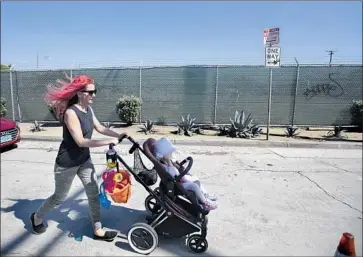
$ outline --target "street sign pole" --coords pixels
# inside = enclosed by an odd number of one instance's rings
[[[271,108],[272,92],[272,69],[270,66],[269,71],[269,90],[268,107],[268,113],[267,130],[267,138],[265,139],[269,140],[270,127],[271,113]]]
[[[273,75],[272,68],[276,67],[280,67],[280,48],[281,47],[275,46],[279,44],[279,35],[280,31],[279,28],[274,28],[270,29],[265,29],[264,32],[265,57],[265,67],[269,67],[269,84],[268,107],[268,112],[267,127],[266,140],[269,140],[271,117],[272,92],[272,86],[273,78],[272,80]],[[274,47],[272,46],[275,45]]]

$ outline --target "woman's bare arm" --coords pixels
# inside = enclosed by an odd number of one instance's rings
[[[114,131],[108,128],[107,128],[101,124],[94,113],[94,112],[92,108],[90,108],[92,112],[93,116],[94,128],[95,126],[96,131],[104,135],[112,137],[119,138],[124,135],[126,135],[126,133],[121,133],[121,134]]]
[[[76,114],[73,110],[69,109],[65,112],[64,119],[64,121],[73,138],[79,147],[99,147],[108,145],[112,143],[117,143],[115,138],[113,138],[102,140],[95,140],[84,138],[82,132],[80,123]]]

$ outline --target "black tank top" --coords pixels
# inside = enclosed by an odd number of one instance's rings
[[[62,167],[72,167],[80,165],[87,161],[90,157],[90,152],[89,148],[79,147],[73,138],[67,127],[65,123],[63,123],[63,139],[59,149],[56,161],[57,164]],[[76,106],[72,105],[72,106],[68,108],[74,110],[80,122],[82,133],[84,138],[91,139],[93,132],[94,127],[92,111],[88,106],[86,112],[79,110]]]

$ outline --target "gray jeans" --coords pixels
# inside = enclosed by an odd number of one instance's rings
[[[70,168],[60,167],[56,163],[54,167],[55,183],[55,190],[54,194],[47,199],[45,201],[40,207],[36,213],[36,214],[40,219],[48,212],[52,210],[59,205],[66,199],[75,176],[77,174],[83,184],[88,199],[89,209],[89,213],[95,230],[102,228],[102,225],[100,221],[100,206],[98,196],[98,186],[96,174],[94,166],[90,158],[85,163],[79,166],[71,167]]]

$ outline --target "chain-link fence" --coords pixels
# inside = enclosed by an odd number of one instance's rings
[[[73,76],[80,74],[87,74],[95,78],[98,91],[97,97],[93,105],[99,120],[103,121],[120,122],[115,109],[117,100],[124,95],[134,95],[142,98],[141,118],[142,122],[148,119],[155,120],[162,117],[169,125],[178,122],[180,117],[190,113],[198,123],[213,123],[218,124],[229,123],[230,117],[234,117],[234,112],[243,110],[247,113],[251,113],[255,121],[262,125],[267,124],[267,114],[269,86],[269,70],[263,66],[182,66],[178,67],[143,67],[90,69],[18,71],[1,71],[1,95],[7,100],[8,106],[7,117],[12,118],[14,108],[14,119],[21,122],[40,121],[54,121],[43,99],[45,87],[59,79],[65,78],[65,74]],[[272,92],[271,125],[332,125],[336,124],[345,125],[350,125],[350,116],[349,109],[353,101],[362,99],[362,65],[339,65],[333,66],[301,65],[299,66],[284,66],[273,69],[272,78]],[[11,85],[13,96],[11,98]]]

